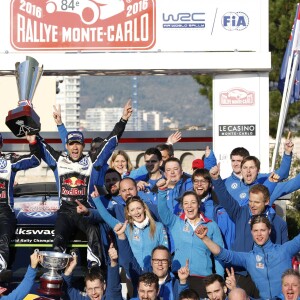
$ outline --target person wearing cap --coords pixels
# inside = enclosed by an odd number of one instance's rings
[[[194,161],[193,159],[192,166],[192,170],[195,171],[197,169],[203,169],[204,167],[204,161],[201,159],[195,159]]]
[[[25,155],[19,155],[15,153],[5,153],[1,152],[3,145],[3,138],[0,132],[0,203],[1,207],[0,214],[0,272],[7,268],[7,264],[9,260],[9,245],[12,237],[15,231],[16,223],[16,217],[13,209],[14,205],[13,193],[13,189],[16,173],[20,170],[25,170],[36,167],[40,164],[39,153],[38,155],[39,150],[33,138],[28,135],[26,137],[29,143],[31,154]]]
[[[82,214],[77,213],[77,208],[80,203],[89,208],[93,208],[93,204],[89,199],[89,193],[91,181],[91,177],[93,170],[104,166],[117,145],[120,134],[124,131],[126,124],[132,113],[132,108],[131,101],[128,101],[124,108],[122,117],[111,133],[99,147],[94,151],[90,151],[86,155],[83,152],[85,146],[83,134],[79,131],[72,131],[67,134],[66,139],[66,145],[67,153],[60,151],[56,151],[39,136],[36,137],[41,149],[41,156],[43,159],[53,171],[58,188],[59,194],[60,207],[57,213],[57,217],[55,225],[55,234],[53,244],[54,251],[65,252],[70,236],[78,229],[86,233],[88,244],[88,260],[99,265],[103,262],[103,254],[99,226],[91,222],[89,218],[85,218]]]

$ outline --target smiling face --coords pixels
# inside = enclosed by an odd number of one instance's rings
[[[200,198],[201,199],[207,196],[210,186],[210,185],[209,181],[202,176],[198,176],[198,175],[193,178],[193,188],[194,190]]]
[[[160,171],[160,167],[162,164],[162,160],[161,162],[155,154],[150,154],[152,155],[145,155],[144,160],[145,158],[145,165],[147,170],[149,174],[154,174]]]
[[[188,218],[190,220],[195,220],[198,218],[199,214],[199,204],[195,195],[189,194],[183,197],[182,203],[182,207],[184,211],[186,218]]]
[[[71,158],[72,160],[76,161],[80,160],[79,159],[82,155],[84,147],[84,144],[82,144],[78,142],[71,142],[67,144],[66,145],[66,149],[67,147],[68,154]]]
[[[138,288],[138,295],[140,300],[155,300],[158,292],[156,288],[155,283],[149,284],[142,282],[140,282]]]
[[[169,254],[167,250],[160,249],[156,249],[153,253],[151,262],[153,273],[157,275],[159,279],[164,279],[167,275],[170,265],[169,258]]]
[[[101,300],[104,293],[105,287],[105,285],[98,279],[92,281],[88,280],[86,282],[86,290],[87,294],[91,300]]]
[[[183,172],[181,167],[179,163],[175,161],[168,161],[165,165],[165,175],[168,180],[170,180],[170,184],[173,185],[175,185],[181,178]]]
[[[263,193],[259,192],[255,193],[250,192],[249,195],[249,204],[248,204],[251,211],[252,215],[258,215],[264,212],[265,210],[265,206],[269,204],[269,200],[266,200],[265,202],[264,198]]]
[[[106,174],[104,180],[105,186],[108,192],[112,195],[116,195],[119,193],[119,189],[120,177],[118,173],[114,172],[111,172]]]
[[[243,157],[239,155],[232,155],[231,158],[231,166],[233,171],[236,175],[240,175],[241,173],[241,162],[243,161]]]
[[[127,172],[127,162],[124,156],[120,154],[118,155],[117,155],[115,159],[112,163],[112,168],[113,168],[118,171],[121,175]]]
[[[145,209],[141,203],[137,201],[134,201],[129,204],[127,209],[128,211],[128,216],[130,216],[134,222],[140,223],[144,221],[146,216],[145,211]]]
[[[252,160],[249,160],[244,163],[242,167],[242,175],[243,179],[246,184],[250,184],[254,182],[256,180],[259,170],[255,164],[256,163]]]
[[[262,246],[268,241],[270,234],[271,230],[269,229],[265,223],[256,223],[255,225],[254,223],[251,231],[252,235],[254,241],[257,245]]]
[[[120,188],[119,193],[123,200],[126,201],[130,197],[136,196],[137,194],[137,189],[133,181],[129,177],[128,179],[124,178],[120,183]]]
[[[283,299],[288,300],[297,300],[300,295],[300,282],[298,277],[294,275],[286,275],[288,276],[284,276],[282,280],[282,292],[285,298]]]

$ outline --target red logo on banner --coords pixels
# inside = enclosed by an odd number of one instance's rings
[[[240,88],[232,88],[232,89],[220,93],[220,105],[223,106],[245,106],[254,105],[255,103],[255,93],[252,91],[247,91],[246,89]]]
[[[151,49],[155,43],[155,0],[12,0],[11,5],[11,43],[14,48],[20,50],[135,50],[133,49],[144,50]]]

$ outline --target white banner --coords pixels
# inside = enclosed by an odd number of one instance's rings
[[[214,130],[213,135],[213,149],[218,160],[221,164],[221,174],[223,178],[228,177],[232,171],[230,161],[230,154],[233,149],[237,147],[244,147],[253,155],[257,157],[261,160],[261,171],[268,172],[269,160],[268,150],[269,148],[269,120],[268,109],[269,105],[268,84],[268,74],[265,73],[257,74],[216,75],[214,79],[213,92],[213,126]]]
[[[1,41],[0,52],[9,53],[23,51],[153,51],[250,51],[261,52],[268,51],[268,0],[232,0],[224,1],[212,0],[208,1],[194,0],[177,1],[171,0],[63,0],[1,0],[0,20],[1,28],[0,35]]]

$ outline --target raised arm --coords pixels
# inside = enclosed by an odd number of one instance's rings
[[[111,299],[122,300],[121,283],[119,271],[118,257],[118,253],[116,249],[114,247],[112,242],[111,244],[108,252],[110,259],[111,263],[109,267],[108,268],[107,281],[107,285],[105,293],[105,298],[107,299]]]
[[[219,201],[220,205],[224,207],[231,219],[235,222],[239,217],[243,209],[239,204],[230,194],[227,190],[224,181],[221,179],[220,174],[220,169],[219,164],[210,169],[210,175],[212,179],[212,183],[214,188],[214,192],[215,192]]]
[[[53,107],[54,111],[53,112],[53,118],[57,126],[57,127],[61,141],[63,145],[64,150],[66,150],[66,138],[68,133],[66,128],[62,121],[61,116],[61,105],[59,104],[57,108],[54,104]]]
[[[168,183],[169,182],[164,179],[160,179],[156,184],[158,188],[158,205],[157,203],[158,209],[158,213],[161,220],[164,225],[168,227],[172,227],[175,223],[178,217],[173,214],[168,207],[167,202],[167,189]]]
[[[209,146],[206,146],[204,161],[204,167],[208,170],[210,170],[213,166],[217,165],[217,161],[213,151],[211,150]]]
[[[199,237],[216,258],[224,262],[225,263],[232,263],[233,265],[246,267],[246,259],[247,255],[250,255],[248,253],[236,252],[225,249],[221,247],[210,239],[207,235],[208,229],[206,226],[200,225],[195,229],[195,234]]]
[[[34,283],[37,270],[37,266],[41,259],[40,254],[39,256],[38,252],[34,252],[30,257],[31,263],[28,267],[27,271],[24,278],[23,279],[16,289],[12,291],[9,295],[1,297],[1,299],[5,299],[9,300],[10,299],[22,299],[26,297],[29,293]]]
[[[26,138],[29,143],[30,154],[20,155],[13,155],[11,158],[12,164],[12,168],[15,172],[19,170],[24,170],[35,167],[39,165],[41,161],[41,153],[40,148],[37,142],[36,137],[35,135],[28,135],[26,132]]]
[[[95,190],[91,195],[98,211],[101,217],[103,218],[104,222],[108,224],[112,229],[120,222],[110,214],[103,204],[101,200],[98,192],[96,187],[95,185]]]

